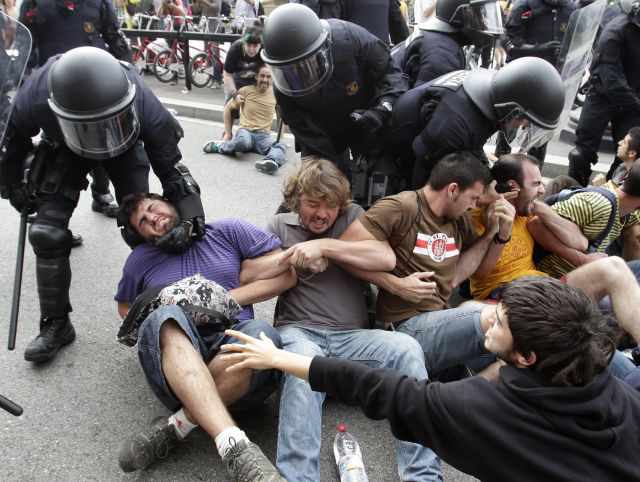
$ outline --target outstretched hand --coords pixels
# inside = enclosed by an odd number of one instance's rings
[[[223,353],[222,358],[226,361],[232,363],[225,369],[229,372],[246,369],[253,369],[258,370],[276,368],[275,362],[280,351],[266,335],[262,331],[259,339],[235,330],[226,330],[224,334],[234,337],[245,344],[228,344],[222,345],[221,350]]]

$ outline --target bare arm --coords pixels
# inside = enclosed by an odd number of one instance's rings
[[[119,315],[123,320],[126,316],[130,308],[130,303],[126,302],[118,302],[117,305],[117,310]]]
[[[273,278],[265,280],[258,280],[239,287],[229,291],[229,294],[241,305],[247,305],[264,301],[274,297],[295,286],[297,279],[293,269],[291,269]]]
[[[558,239],[554,234],[538,217],[535,217],[527,223],[527,228],[536,242],[546,250],[563,258],[575,266],[579,266],[588,262],[588,255],[582,252],[568,246]]]
[[[262,280],[272,278],[281,274],[289,269],[289,264],[284,261],[284,253],[282,249],[277,249],[264,255],[251,259],[246,259],[242,262],[240,274],[240,284],[243,285],[258,280]]]
[[[513,224],[516,213],[515,207],[502,196],[497,199],[487,208],[486,213],[485,226],[491,225],[489,218],[493,217],[497,221],[499,226],[498,233],[499,238],[506,241],[511,238]],[[494,242],[490,242],[487,250],[476,270],[473,274],[480,278],[487,276],[492,273],[502,253],[503,249],[506,244]]]
[[[564,218],[555,212],[552,208],[542,201],[535,201],[533,214],[535,214],[540,220],[554,235],[560,242],[569,247],[579,251],[587,251],[589,242],[582,232],[579,226],[572,221]]]
[[[236,105],[234,101],[229,101],[226,105],[224,109],[223,115],[224,125],[224,140],[231,140],[233,135],[232,133],[233,129],[233,119],[232,115],[234,110],[236,110]]]
[[[225,70],[223,70],[223,80],[224,88],[225,92],[230,94],[230,95],[236,92],[237,88],[234,80],[233,75]]]
[[[477,270],[484,258],[490,245],[493,244],[493,238],[496,233],[487,231],[484,235],[479,238],[470,248],[464,251],[461,255],[456,268],[455,276],[452,282],[452,287],[456,287],[463,281],[470,277]]]

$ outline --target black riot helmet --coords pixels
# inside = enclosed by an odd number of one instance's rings
[[[620,7],[623,12],[626,13],[633,24],[640,28],[640,0],[620,0]]]
[[[425,22],[419,25],[420,29],[447,33],[464,32],[473,37],[477,34],[494,37],[504,34],[501,9],[497,0],[437,0],[435,14]]]
[[[486,117],[498,123],[508,141],[514,139],[518,126],[517,119],[527,119],[539,128],[551,131],[558,127],[560,117],[564,107],[564,85],[559,74],[553,65],[542,59],[535,57],[522,57],[509,63],[503,68],[497,71],[481,69],[469,72],[463,82],[463,88],[467,94]]]
[[[112,158],[129,149],[137,140],[140,130],[140,126],[134,104],[136,91],[135,86],[126,75],[125,66],[104,50],[93,47],[80,47],[71,50],[60,56],[50,69],[48,77],[49,105],[56,116],[67,146],[75,153],[82,157],[99,160]]]
[[[274,85],[279,91],[288,96],[304,96],[321,87],[333,74],[333,60],[331,50],[330,28],[327,22],[321,21],[311,9],[300,4],[285,4],[276,8],[267,19],[263,30],[261,56],[264,62],[270,66]]]

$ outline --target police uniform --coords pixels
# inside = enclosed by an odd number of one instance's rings
[[[564,38],[572,12],[576,9],[576,5],[569,0],[518,0],[514,5],[508,18],[505,27],[508,40],[505,44],[509,61],[524,56],[535,56],[544,59],[557,66],[559,47]]]
[[[35,65],[42,66],[50,57],[81,46],[91,46],[107,50],[120,60],[130,60],[130,50],[122,33],[119,29],[117,18],[112,0],[26,0],[21,4],[20,15],[20,20],[30,31],[33,37],[34,52],[37,58]]]
[[[25,157],[32,148],[31,137],[42,130],[49,146],[36,180],[38,197],[37,213],[29,232],[29,239],[36,256],[36,269],[42,319],[64,319],[72,309],[69,300],[71,235],[68,225],[81,191],[87,187],[86,175],[99,161],[77,155],[67,146],[80,144],[87,149],[91,141],[90,130],[79,129],[77,137],[71,140],[67,133],[63,134],[59,118],[53,112],[52,76],[50,72],[64,56],[53,56],[43,67],[34,71],[18,91],[14,100],[14,108],[8,129],[5,160],[0,166],[0,180],[3,187],[2,196],[10,198],[20,182]],[[192,198],[204,218],[199,193],[193,190],[194,183],[188,183],[176,167],[181,159],[178,143],[183,134],[180,126],[129,64],[123,65],[103,54],[125,73],[119,78],[130,85],[133,110],[117,111],[112,126],[114,130],[102,129],[93,132],[93,139],[104,135],[108,144],[111,132],[123,131],[128,121],[133,121],[136,128],[126,132],[126,144],[110,158],[104,160],[104,165],[114,185],[118,201],[128,194],[148,191],[149,158],[155,173],[162,183],[165,196],[176,204]],[[104,95],[105,88],[101,85],[96,96]],[[70,76],[72,81],[78,76],[77,69]],[[105,70],[100,68],[100,75],[106,78]],[[81,50],[76,48],[65,56]],[[130,136],[129,132],[137,134],[137,138]]]
[[[400,0],[303,0],[298,2],[309,7],[317,14],[319,18],[326,19],[332,18],[345,20],[361,26],[376,36],[384,42],[388,44],[390,37],[393,44],[402,43],[409,35],[409,30],[406,22],[400,10]]]
[[[444,32],[416,29],[410,38],[402,44],[395,47],[392,56],[397,65],[409,77],[409,88],[413,88],[450,72],[465,69],[465,57],[462,47],[471,42],[463,34],[455,32]]]
[[[632,23],[627,15],[620,15],[609,22],[601,34],[591,68],[590,89],[583,107],[576,131],[576,148],[570,155],[569,175],[584,184],[588,183],[592,164],[597,163],[597,152],[606,127],[611,122],[613,139],[616,144],[626,135],[630,128],[640,125],[640,39],[640,28]],[[607,176],[609,179],[621,160],[616,158]]]
[[[440,77],[432,82],[413,88],[401,96],[395,104],[392,116],[392,127],[387,140],[397,156],[401,159],[400,164],[408,169],[412,166],[413,172],[412,187],[418,188],[424,185],[435,163],[445,155],[462,150],[471,151],[481,159],[486,159],[483,150],[484,143],[499,129],[497,121],[491,112],[484,112],[476,105],[463,88],[463,81],[470,71],[457,71]]]
[[[326,19],[330,29],[333,69],[331,77],[318,89],[303,96],[292,97],[284,94],[275,85],[274,90],[283,120],[290,128],[296,139],[296,149],[304,155],[319,155],[336,162],[344,172],[349,172],[349,155],[347,149],[361,150],[363,141],[362,135],[349,116],[354,110],[367,109],[388,101],[391,105],[407,88],[401,71],[391,62],[387,46],[359,25],[339,20]]]

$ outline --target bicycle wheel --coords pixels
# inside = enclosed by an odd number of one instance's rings
[[[201,53],[194,56],[191,60],[189,66],[189,74],[193,85],[200,88],[206,87],[212,80],[212,70],[207,54]]]
[[[164,50],[159,53],[156,56],[153,67],[154,73],[156,77],[160,82],[167,83],[175,80],[177,73],[177,60],[175,54],[169,50]]]

